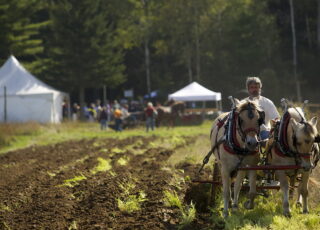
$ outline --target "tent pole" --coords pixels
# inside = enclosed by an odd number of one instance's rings
[[[6,86],[4,86],[4,121],[6,124],[7,120],[7,99]]]

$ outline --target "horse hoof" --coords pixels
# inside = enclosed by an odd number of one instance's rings
[[[237,204],[233,204],[232,206],[232,210],[233,212],[237,212],[239,209]]]
[[[290,218],[292,217],[291,213],[289,212],[285,212],[284,215],[285,217]]]
[[[227,212],[223,212],[223,217],[226,218],[229,216],[228,210]]]
[[[302,206],[303,205],[299,202],[297,202],[296,205],[297,208],[301,208]]]
[[[253,209],[253,204],[249,201],[251,200],[248,200],[244,203],[244,207],[247,209]]]
[[[307,210],[303,210],[303,214],[309,214],[309,211]]]

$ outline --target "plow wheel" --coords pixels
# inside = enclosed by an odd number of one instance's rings
[[[209,203],[213,208],[216,204],[216,199],[218,191],[221,186],[218,182],[221,182],[220,172],[219,165],[217,162],[218,161],[215,161],[213,171],[213,176],[212,178],[213,182],[211,186],[211,194]]]

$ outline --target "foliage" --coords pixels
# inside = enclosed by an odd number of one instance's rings
[[[70,179],[64,180],[64,184],[61,186],[73,187],[79,184],[79,180],[80,181],[88,179],[82,174],[78,176],[74,176],[76,177]]]
[[[117,200],[118,204],[118,208],[123,212],[131,213],[132,212],[140,210],[141,207],[140,204],[141,203],[147,200],[146,198],[146,194],[142,191],[140,191],[138,195],[130,195],[122,200],[123,199],[118,198]]]
[[[79,93],[79,99],[82,106],[84,105],[84,89],[88,87],[94,87],[98,85],[104,85],[115,86],[124,81],[124,70],[122,49],[117,40],[117,34],[116,34],[113,15],[107,2],[102,0],[95,1],[85,0],[78,1],[72,0],[65,0],[52,3],[50,7],[50,15],[52,22],[50,37],[48,37],[48,54],[51,58],[48,75],[55,77],[51,80],[59,83],[60,88],[68,91],[76,89]]]
[[[173,191],[173,193],[169,191],[164,191],[164,200],[166,205],[172,207],[178,207],[180,209],[182,208],[182,204],[177,193],[175,192],[177,191]]]
[[[191,202],[190,206],[189,204],[185,209],[182,209],[181,221],[180,224],[179,229],[182,229],[189,225],[195,220],[196,216],[196,210],[195,205]]]
[[[27,147],[31,145],[45,145],[52,144],[69,140],[79,140],[85,138],[119,138],[121,139],[133,136],[149,136],[144,127],[139,127],[135,129],[127,130],[121,133],[118,133],[113,131],[101,132],[99,128],[99,124],[76,122],[65,122],[65,123],[53,125],[46,125],[34,123],[18,124],[0,124],[0,133],[1,137],[0,140],[6,140],[6,145],[1,147],[0,152],[1,153],[11,150]],[[153,147],[167,146],[169,148],[173,148],[176,142],[172,143],[169,137],[178,136],[180,141],[182,141],[183,137],[189,136],[193,136],[201,134],[207,134],[210,128],[211,122],[206,122],[200,126],[194,127],[177,127],[172,131],[162,127],[152,134],[160,138],[155,142],[153,142],[154,146]],[[128,150],[124,149],[120,149],[116,147],[111,149],[111,153],[122,153]]]
[[[100,157],[96,159],[98,160],[98,165],[93,169],[91,171],[92,174],[95,174],[99,172],[104,172],[110,170],[112,167],[110,163],[110,160],[108,159],[104,159]]]
[[[280,193],[278,193],[268,198],[269,199],[258,197],[256,200],[256,207],[252,210],[247,210],[243,208],[238,211],[231,214],[231,216],[226,219],[224,224],[226,229],[258,230],[263,229],[284,229],[288,230],[309,229],[315,229],[320,226],[320,222],[317,213],[312,211],[313,212],[307,215],[301,214],[301,210],[294,207],[292,207],[292,217],[289,219],[282,214],[282,203]],[[222,220],[221,216],[212,215],[213,222],[221,225]]]
[[[196,217],[196,210],[195,206],[191,201],[191,204],[189,205],[183,205],[176,191],[171,192],[166,190],[165,192],[164,190],[164,199],[165,205],[172,207],[176,207],[179,208],[180,212],[180,220],[179,229],[182,229],[189,225],[193,222]]]
[[[200,1],[188,0],[163,1],[153,0],[134,0],[58,0],[47,1],[33,0],[0,0],[0,63],[4,62],[10,54],[14,54],[33,73],[54,86],[72,94],[72,98],[79,94],[79,100],[85,100],[85,88],[99,88],[103,85],[117,89],[109,95],[111,99],[122,96],[122,89],[134,89],[135,96],[140,96],[146,93],[145,45],[148,44],[150,55],[151,90],[160,89],[165,96],[190,82],[196,80],[214,90],[238,97],[245,96],[244,78],[249,75],[260,75],[264,83],[263,94],[278,102],[281,96],[296,100],[295,83],[292,79],[292,39],[290,19],[289,1],[267,0],[263,1],[243,0],[204,0]],[[320,80],[317,76],[319,70],[318,14],[318,0],[294,1],[298,62],[297,70],[303,97],[313,101],[319,100],[319,96],[315,93]],[[91,98],[98,95],[87,95]]]
[[[41,37],[42,29],[49,25],[49,21],[45,18],[41,17],[44,7],[40,0],[11,0],[10,3],[5,0],[0,0],[0,32],[1,30],[0,39],[0,65],[12,54],[22,59],[28,69],[35,72],[39,73],[39,68],[44,61],[37,57],[37,56],[42,54],[44,49],[43,44],[43,38]]]

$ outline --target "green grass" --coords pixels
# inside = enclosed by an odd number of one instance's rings
[[[195,220],[196,216],[196,210],[195,206],[191,201],[191,204],[189,205],[184,205],[181,201],[176,191],[171,192],[166,190],[165,192],[164,190],[164,201],[165,205],[171,207],[175,207],[179,208],[180,214],[180,222],[178,228],[178,229],[182,229],[188,226]]]
[[[180,136],[194,136],[200,134],[205,134],[209,135],[209,133],[211,122],[208,121],[199,126],[177,127],[168,130],[166,127],[161,127],[150,133],[145,133],[145,126],[138,127],[134,129],[129,129],[122,132],[116,132],[112,130],[105,131],[101,131],[98,123],[72,122],[66,122],[61,124],[51,125],[43,125],[35,123],[19,124],[0,124],[0,153],[4,153],[9,151],[27,147],[34,145],[46,145],[53,144],[70,140],[78,140],[90,138],[117,138],[122,139],[134,136],[148,136],[152,135],[166,138],[170,137],[169,144],[175,146],[184,144],[184,139]]]
[[[291,230],[320,229],[320,218],[319,213],[315,210],[311,210],[311,214],[301,214],[301,210],[294,207],[291,200],[291,205],[292,217],[290,218],[285,217],[282,213],[282,207],[281,192],[279,192],[274,195],[268,198],[257,197],[256,202],[256,207],[252,210],[247,210],[243,208],[236,212],[232,212],[228,218],[224,220],[221,216],[221,212],[219,216],[218,214],[212,215],[212,222],[217,224],[218,223],[224,222],[224,228],[227,230],[237,229],[242,230],[255,230],[268,229],[287,230]]]
[[[173,207],[178,207],[180,210],[182,207],[182,203],[179,198],[178,193],[177,195],[176,191],[172,192],[168,191],[164,191],[164,202],[166,206]]]
[[[63,184],[62,185],[62,186],[73,187],[79,184],[80,181],[88,179],[82,174],[80,176],[76,176],[73,178],[65,180]]]
[[[98,165],[93,169],[91,171],[92,174],[95,174],[99,172],[104,172],[110,170],[112,167],[110,162],[112,161],[108,159],[106,159],[99,157],[98,159],[97,157],[98,163]]]
[[[118,198],[117,201],[118,207],[122,212],[131,213],[137,211],[141,209],[141,203],[147,200],[146,198],[146,194],[142,191],[140,191],[138,195],[130,195],[123,199]]]

